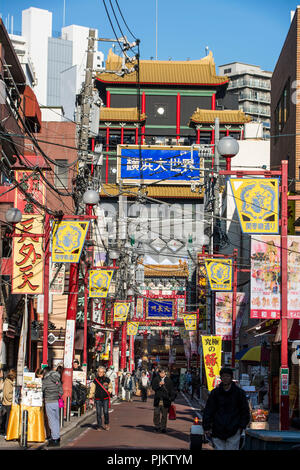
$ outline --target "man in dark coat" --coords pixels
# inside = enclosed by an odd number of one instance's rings
[[[112,391],[112,387],[109,378],[105,374],[106,370],[104,366],[99,366],[97,370],[97,374],[94,380],[91,385],[89,397],[92,401],[94,399],[96,407],[96,411],[98,430],[101,430],[102,426],[102,412],[104,416],[104,425],[102,429],[109,430],[109,415],[110,399],[110,395]]]
[[[155,432],[160,432],[165,433],[166,431],[167,421],[169,409],[171,405],[172,401],[174,401],[176,397],[172,380],[166,375],[166,370],[160,367],[158,375],[152,380],[152,388],[155,393],[154,398],[154,413],[153,420],[155,428],[154,429]]]
[[[250,414],[249,405],[244,391],[233,382],[233,371],[229,368],[223,368],[220,372],[221,384],[211,391],[206,404],[203,415],[203,428],[206,435],[212,437],[213,443],[217,450],[238,450],[239,446],[241,433],[246,427],[250,420]]]

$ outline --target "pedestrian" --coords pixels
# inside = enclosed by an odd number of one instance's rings
[[[225,367],[220,370],[221,383],[214,389],[210,393],[203,414],[203,428],[207,437],[211,437],[216,450],[238,450],[239,448],[241,434],[248,424],[250,420],[250,414],[249,405],[244,391],[233,382],[233,371],[229,368]]]
[[[154,378],[152,382],[152,388],[155,392],[154,399],[154,413],[153,420],[155,428],[154,429],[155,432],[159,432],[166,433],[168,414],[171,403],[175,400],[176,396],[172,380],[166,375],[166,369],[160,368],[158,372],[159,375]]]
[[[149,378],[147,376],[145,371],[143,371],[141,377],[139,381],[139,387],[141,391],[141,398],[142,402],[146,402],[147,400],[147,395],[150,384]]]
[[[133,382],[133,379],[130,373],[128,372],[127,371],[125,378],[124,384],[125,394],[125,398],[127,402],[132,401]]]
[[[114,367],[112,364],[106,374],[106,375],[110,380],[112,387],[112,396],[115,396],[115,392],[116,380],[118,376],[114,369]]]
[[[50,431],[50,437],[48,441],[48,447],[60,447],[60,420],[59,405],[58,400],[63,394],[63,389],[61,380],[60,373],[54,370],[53,370],[48,366],[43,369],[42,388],[45,406],[45,410]]]
[[[17,374],[15,369],[10,369],[4,381],[3,386],[3,395],[2,402],[3,412],[2,416],[3,420],[3,424],[5,433],[5,438],[6,438],[9,419],[10,414],[13,400],[13,393],[14,385]]]
[[[201,386],[200,380],[200,376],[198,371],[194,371],[192,374],[191,385],[192,386],[191,397],[193,399],[195,391],[196,392],[198,399],[200,396],[200,384]]]
[[[103,428],[105,430],[110,430],[109,423],[110,395],[112,391],[112,388],[110,380],[105,374],[106,370],[104,366],[98,366],[97,373],[91,385],[89,396],[90,400],[94,401],[96,407],[97,425],[97,430],[99,431]],[[104,424],[102,428],[102,425],[102,413],[104,417]]]
[[[120,379],[120,385],[121,395],[121,399],[124,401],[126,398],[126,394],[124,386],[125,382],[126,372],[126,370],[122,370],[121,372]]]

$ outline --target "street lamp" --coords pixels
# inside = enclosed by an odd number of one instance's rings
[[[115,250],[110,250],[109,253],[109,257],[113,262],[113,267],[116,267],[116,260],[119,259],[120,254],[119,251]]]
[[[232,158],[238,154],[239,150],[239,145],[236,139],[235,139],[230,136],[226,136],[219,140],[217,147],[218,153],[225,158],[226,158],[226,170],[231,170],[231,158]]]
[[[87,189],[83,195],[83,200],[84,204],[93,206],[98,204],[100,199],[99,194],[98,192],[92,189]]]
[[[22,214],[20,210],[16,208],[13,207],[13,208],[8,209],[5,215],[6,222],[10,224],[16,224],[21,222],[22,218]]]

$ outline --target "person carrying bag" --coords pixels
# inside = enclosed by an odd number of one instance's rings
[[[155,377],[152,383],[152,388],[155,393],[154,398],[154,413],[153,417],[154,427],[154,432],[159,432],[166,433],[167,421],[170,408],[172,403],[176,398],[176,392],[175,392],[172,380],[166,376],[166,369],[160,369],[158,376]]]
[[[104,423],[103,430],[110,430],[109,423],[110,395],[112,391],[111,383],[109,378],[105,376],[105,367],[101,366],[97,370],[97,374],[91,386],[89,397],[92,400],[94,400],[96,406],[97,426],[97,430],[101,431],[102,427],[102,413],[104,416]]]

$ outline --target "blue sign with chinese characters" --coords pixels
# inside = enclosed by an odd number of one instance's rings
[[[151,146],[153,147],[129,147],[125,148],[121,146],[120,148],[118,165],[119,165],[118,177],[124,180],[134,180],[157,181],[162,180],[162,183],[190,182],[193,179],[199,179],[200,165],[202,160],[197,149],[192,151],[190,147],[180,147],[166,148]]]
[[[175,319],[174,318],[174,301],[172,300],[163,300],[149,299],[147,300],[146,311],[146,319],[171,320]]]

